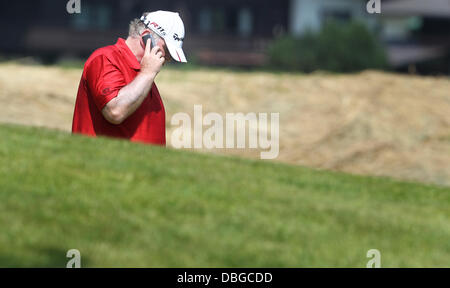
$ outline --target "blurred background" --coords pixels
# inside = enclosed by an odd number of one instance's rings
[[[192,114],[194,104],[202,104],[205,112],[278,112],[281,116],[279,161],[318,168],[428,182],[443,185],[450,185],[450,100],[449,96],[450,50],[450,0],[381,0],[381,14],[371,14],[366,10],[367,0],[282,0],[278,1],[244,0],[201,0],[191,1],[169,0],[107,0],[81,0],[81,13],[70,14],[66,9],[67,0],[29,0],[25,1],[1,1],[0,6],[0,29],[3,39],[0,43],[0,96],[1,106],[0,121],[55,128],[70,132],[75,97],[84,61],[95,49],[116,43],[118,37],[126,38],[129,22],[146,11],[170,10],[179,12],[185,22],[186,32],[184,47],[189,61],[187,65],[171,64],[156,80],[167,108],[168,144],[173,128],[170,124],[171,115],[180,112]],[[258,158],[259,151],[247,150],[206,151]]]
[[[382,14],[369,14],[366,10],[367,0],[284,0],[278,1],[232,0],[228,1],[210,0],[183,1],[177,0],[132,0],[128,1],[110,0],[81,0],[81,14],[69,14],[66,10],[66,0],[27,0],[18,2],[1,1],[0,6],[2,36],[9,41],[1,41],[0,50],[3,55],[34,55],[49,64],[65,58],[85,58],[96,48],[114,43],[118,36],[125,37],[129,21],[140,16],[143,11],[164,10],[178,11],[184,20],[187,32],[185,46],[192,62],[205,65],[220,65],[244,67],[259,67],[269,64],[274,68],[292,69],[310,72],[318,69],[352,71],[367,68],[391,68],[397,70],[424,73],[450,73],[449,49],[450,45],[450,4],[448,0],[382,0]],[[353,58],[358,59],[357,63],[349,63]],[[324,49],[328,56],[323,59]],[[378,43],[381,47],[372,47]]]

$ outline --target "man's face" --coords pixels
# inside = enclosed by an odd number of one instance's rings
[[[167,62],[171,60],[171,56],[167,48],[165,40],[155,33],[148,29],[147,29],[142,33],[141,38],[146,35],[151,34],[151,36],[155,39],[156,43],[160,48],[166,61]],[[145,43],[141,40],[142,43],[141,44],[144,50],[145,50]]]

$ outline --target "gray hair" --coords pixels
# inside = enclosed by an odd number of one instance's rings
[[[129,37],[131,37],[136,38],[140,36],[145,29],[147,29],[147,28],[143,22],[139,19],[135,18],[137,19],[132,20],[129,25]],[[142,15],[145,17],[151,12],[146,12]]]

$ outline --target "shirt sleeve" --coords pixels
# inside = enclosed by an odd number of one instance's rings
[[[117,96],[119,92],[126,84],[124,77],[121,71],[114,65],[110,61],[106,56],[100,55],[91,62],[87,68],[86,73],[86,78],[89,90],[98,109],[101,111],[106,105],[109,102]]]

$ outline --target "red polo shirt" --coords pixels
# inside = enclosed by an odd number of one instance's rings
[[[122,88],[134,80],[140,70],[140,64],[123,39],[119,38],[116,44],[96,50],[86,62],[80,83],[74,113],[72,131],[74,133],[95,136],[99,135],[111,137],[128,139],[132,141],[160,145],[166,145],[165,128],[165,109],[158,90],[155,84],[139,108],[120,125],[113,125],[105,119],[101,112],[107,103],[117,96]]]

